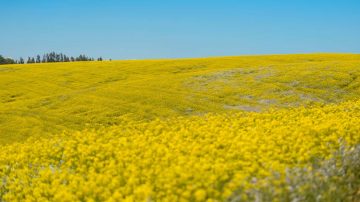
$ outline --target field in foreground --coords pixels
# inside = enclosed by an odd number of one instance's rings
[[[248,200],[267,201],[360,201],[360,55],[312,54],[301,55],[229,57],[200,59],[92,62],[0,66],[0,145],[0,201],[107,201],[244,201]]]

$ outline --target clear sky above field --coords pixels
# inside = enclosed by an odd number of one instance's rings
[[[216,1],[194,0],[123,0],[119,1],[111,0],[43,0],[34,1],[24,0],[0,0],[0,54],[14,58],[30,56],[51,51],[63,52],[69,55],[76,55],[83,53],[93,57],[100,56],[117,59],[156,58],[181,57],[198,57],[228,55],[288,53],[319,52],[360,52],[360,0],[279,0],[275,1],[263,0],[242,1],[238,0],[220,0]]]

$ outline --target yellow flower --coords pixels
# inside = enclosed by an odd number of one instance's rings
[[[206,191],[202,189],[199,189],[195,191],[194,196],[196,201],[205,201],[206,197]]]

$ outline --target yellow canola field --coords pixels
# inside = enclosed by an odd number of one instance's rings
[[[355,201],[360,198],[359,179],[359,158],[335,155],[342,147],[344,155],[355,150],[360,142],[360,101],[349,101],[338,104],[331,104],[306,108],[302,107],[291,109],[272,110],[260,113],[248,112],[209,114],[199,116],[175,117],[165,120],[156,119],[149,121],[140,121],[125,117],[119,118],[120,125],[101,129],[67,133],[49,138],[31,138],[24,142],[13,143],[2,147],[0,151],[0,201],[135,201],[240,201],[249,200],[272,201],[287,201],[296,199],[302,201]],[[303,181],[287,174],[289,169],[305,169],[312,175]],[[338,158],[342,158],[333,165],[322,168],[322,164],[315,164],[318,160],[322,162]],[[339,172],[324,172],[320,169],[335,169],[339,168]],[[289,184],[293,181],[299,182],[294,189]],[[271,190],[271,196],[266,195],[266,190]],[[264,193],[256,191],[265,187]],[[350,164],[347,159],[353,160]]]
[[[215,113],[246,111],[262,112],[270,108],[287,108],[320,104],[337,103],[349,100],[360,99],[360,54],[299,54],[293,55],[243,56],[191,59],[141,60],[32,64],[18,65],[0,65],[0,145],[14,142],[23,141],[29,137],[42,137],[60,133],[64,131],[75,131],[87,129],[94,129],[121,124],[121,116],[130,115],[139,120],[165,119],[180,116],[203,115],[210,112]]]

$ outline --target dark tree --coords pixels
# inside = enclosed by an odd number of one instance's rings
[[[65,54],[64,57],[64,62],[69,62],[70,61],[69,56],[68,58]]]
[[[56,56],[55,52],[51,52],[49,55],[48,63],[49,62],[56,62]]]
[[[20,56],[19,63],[20,64],[24,64],[25,62],[23,58],[21,57]]]
[[[1,55],[0,56],[0,64],[5,64],[5,60],[6,61],[4,57]]]
[[[55,54],[55,62],[61,62],[61,55],[59,54]]]
[[[36,63],[41,63],[41,59],[40,55],[37,55],[36,58]]]

